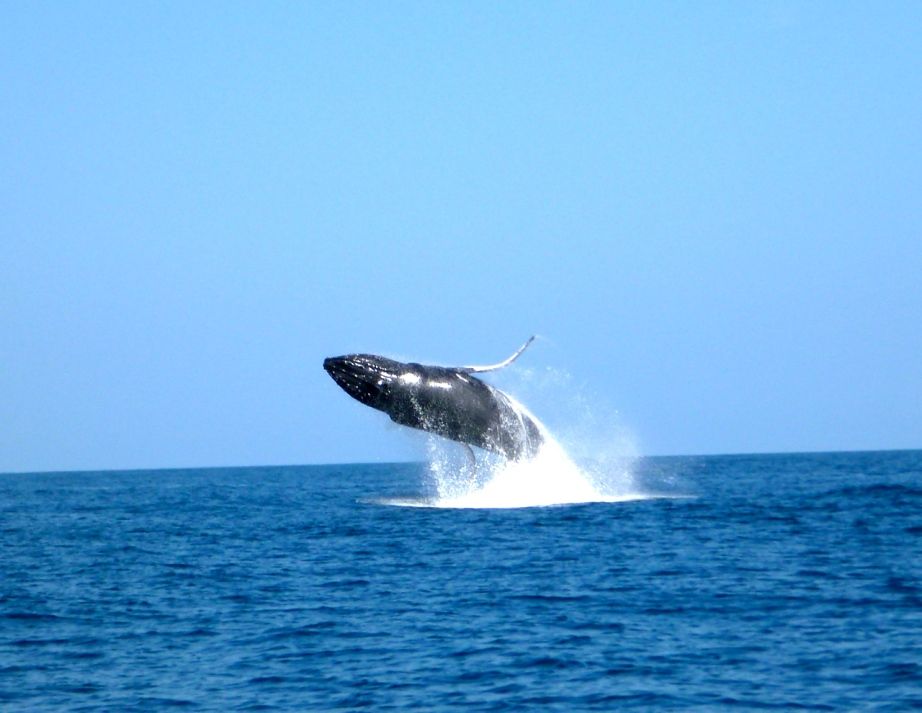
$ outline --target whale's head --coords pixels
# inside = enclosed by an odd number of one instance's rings
[[[376,409],[388,411],[397,395],[405,391],[407,387],[419,382],[419,378],[411,365],[376,355],[362,354],[355,354],[324,359],[323,367],[339,386],[351,396],[364,404]]]

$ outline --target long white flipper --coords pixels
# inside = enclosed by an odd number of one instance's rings
[[[468,366],[460,367],[459,370],[468,373],[479,373],[496,370],[506,367],[517,359],[534,340],[535,336],[533,335],[513,354],[505,360],[495,365],[481,366]]]
[[[468,458],[468,462],[472,470],[472,478],[475,473],[476,465],[476,458],[473,450],[471,446],[465,442],[461,444],[465,449],[465,451]]]

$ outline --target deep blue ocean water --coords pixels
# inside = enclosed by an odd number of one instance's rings
[[[441,509],[382,505],[381,498],[422,496],[427,468],[416,464],[0,475],[0,710],[274,710],[570,711],[640,709],[912,710],[922,708],[922,451],[640,459],[634,470],[645,491],[690,496],[519,509]]]

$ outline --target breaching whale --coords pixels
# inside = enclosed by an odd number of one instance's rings
[[[533,419],[506,394],[476,378],[474,374],[499,369],[513,362],[535,338],[531,338],[507,360],[491,366],[444,367],[402,362],[376,355],[354,354],[324,359],[324,368],[342,389],[362,403],[384,412],[396,423],[436,434],[460,443],[481,448],[513,460],[534,457],[543,441],[541,431]]]

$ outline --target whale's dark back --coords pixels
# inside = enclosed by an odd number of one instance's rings
[[[397,423],[429,432],[515,459],[534,456],[543,441],[539,428],[533,419],[516,406],[509,397],[462,369],[399,362],[374,355],[349,355],[325,360],[324,367],[344,390],[358,400],[387,414]]]

